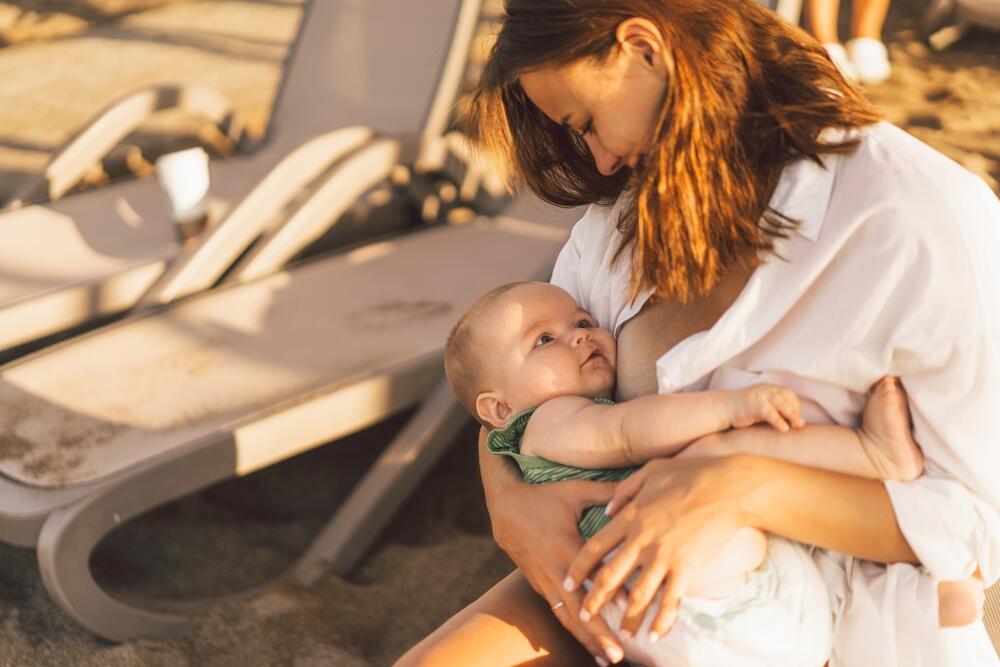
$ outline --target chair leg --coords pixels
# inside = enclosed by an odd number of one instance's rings
[[[223,439],[188,451],[185,455],[130,475],[79,502],[54,512],[47,519],[38,538],[38,561],[43,582],[51,597],[72,617],[95,634],[112,641],[122,641],[136,637],[172,636],[181,632],[190,622],[184,616],[156,612],[131,606],[109,595],[94,581],[89,562],[93,550],[105,536],[121,523],[154,507],[194,491],[233,474],[234,458],[232,440]]]
[[[347,573],[357,562],[433,464],[437,461],[453,438],[469,418],[454,396],[448,383],[443,380],[380,457],[317,537],[294,569],[294,577],[304,585],[312,585],[329,571],[339,574]]]

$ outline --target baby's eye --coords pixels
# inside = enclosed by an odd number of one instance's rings
[[[553,341],[552,335],[547,334],[543,334],[536,340],[535,347],[539,347]]]
[[[593,323],[589,320],[586,319],[578,321],[577,325],[578,328],[593,328]]]

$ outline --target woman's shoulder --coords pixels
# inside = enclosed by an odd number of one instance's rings
[[[881,122],[861,130],[859,148],[845,160],[852,170],[859,172],[870,186],[866,189],[892,200],[902,208],[919,210],[930,205],[935,210],[941,209],[960,216],[970,204],[995,203],[997,198],[982,179],[948,157],[905,131],[887,122]]]
[[[997,241],[995,229],[1000,209],[996,196],[982,179],[902,130],[886,122],[860,130],[860,141],[856,150],[837,159],[826,223],[833,227],[854,228],[871,235],[879,235],[888,242],[938,244],[945,236],[961,240],[963,245],[986,243],[990,245]]]
[[[1000,279],[991,267],[1000,251],[1000,203],[984,181],[926,144],[888,123],[880,123],[862,130],[858,150],[841,158],[833,178],[834,183],[822,236],[843,260],[852,260],[860,271],[877,265],[881,270],[869,276],[873,282],[893,280],[925,285],[925,299],[955,308],[962,302],[962,316],[980,320],[995,301],[993,293],[1000,293]]]

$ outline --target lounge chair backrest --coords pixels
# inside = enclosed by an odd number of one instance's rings
[[[436,89],[455,25],[458,0],[438,0],[434,2],[400,2],[396,0],[312,0],[306,4],[300,35],[290,52],[285,76],[275,102],[269,132],[285,146],[294,145],[335,128],[352,125],[365,125],[381,133],[396,135],[416,134],[421,131],[428,113],[429,94]]]

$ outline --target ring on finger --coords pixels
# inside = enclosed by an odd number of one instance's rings
[[[556,603],[552,605],[550,605],[551,610],[554,612],[561,608],[565,605],[564,601],[561,600]]]

